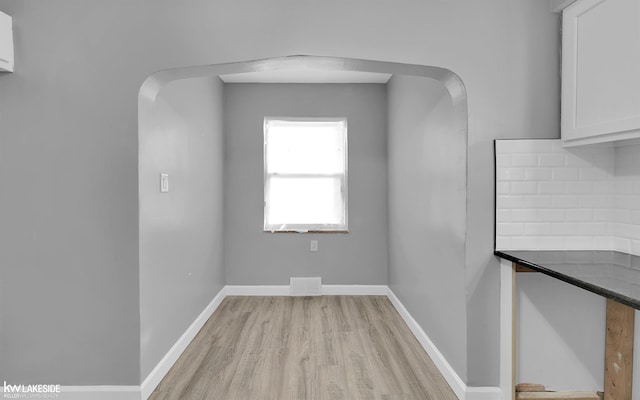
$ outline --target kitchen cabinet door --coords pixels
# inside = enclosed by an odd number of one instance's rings
[[[0,12],[0,71],[7,71],[12,72],[14,67],[14,56],[13,41],[12,22],[12,18],[3,12]]]
[[[579,0],[563,11],[562,70],[562,137],[565,146],[615,141],[640,137],[640,0]]]

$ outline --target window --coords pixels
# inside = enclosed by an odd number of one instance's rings
[[[317,231],[347,231],[347,119],[289,119],[265,118],[264,123],[264,230],[273,232],[292,231],[300,232]]]

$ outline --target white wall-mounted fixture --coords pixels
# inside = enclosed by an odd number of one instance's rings
[[[163,193],[169,192],[169,175],[165,173],[161,173],[160,176],[160,192]]]
[[[0,11],[0,71],[10,72],[14,72],[14,58],[13,35],[12,17]]]

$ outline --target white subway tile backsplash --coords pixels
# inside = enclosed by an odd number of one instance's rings
[[[564,186],[563,182],[544,181],[537,183],[538,187],[538,194],[564,194]]]
[[[496,247],[503,249],[615,249],[640,254],[640,145],[621,147],[599,147],[563,148],[561,140],[545,139],[541,140],[501,140],[496,142],[496,189],[497,193],[496,228]]]
[[[524,236],[524,223],[496,223],[496,230],[500,232],[501,236]]]
[[[579,151],[574,149],[572,153],[567,152],[566,159],[566,166],[569,167],[582,167],[580,168],[593,167],[595,164],[595,155],[586,151]]]
[[[528,222],[537,220],[538,209],[514,209],[510,210],[511,214],[511,221],[516,222]]]
[[[576,235],[578,231],[579,225],[576,223],[558,222],[560,223],[553,223],[549,234],[555,236],[563,236]]]
[[[630,220],[631,220],[632,215],[632,211],[631,210],[619,209],[613,209],[613,217],[612,222],[617,223],[625,223]]]
[[[538,184],[535,182],[510,182],[510,190],[511,194],[538,194]]]
[[[577,222],[562,222],[558,223],[552,223],[551,228],[546,235],[561,236],[597,236],[606,234],[607,230],[607,223]]]
[[[551,207],[556,208],[575,208],[579,207],[579,201],[580,201],[578,196],[570,195],[553,195],[552,198]]]
[[[617,176],[633,176],[638,174],[634,160],[634,153],[626,152],[622,151],[618,151],[616,157],[615,172]]]
[[[579,168],[552,168],[552,179],[558,181],[576,181],[579,176]]]
[[[609,208],[604,208],[600,209],[594,209],[593,212],[593,221],[596,222],[608,222],[610,223],[613,219],[613,210]]]
[[[630,252],[631,248],[631,241],[632,240],[624,238],[615,236],[613,238],[614,241],[613,250],[624,252]]]
[[[632,195],[616,195],[614,202],[614,207],[618,209],[635,210],[640,209],[640,204],[638,196]]]
[[[614,184],[612,180],[606,180],[604,181],[594,182],[593,187],[593,192],[599,194],[606,194],[612,197],[613,196]]]
[[[506,195],[510,193],[510,184],[509,182],[505,182],[499,181],[500,182],[496,182],[496,193],[500,195],[501,194],[502,194]]]
[[[555,222],[564,221],[565,217],[563,209],[542,209],[538,211],[538,220],[542,222]]]
[[[593,192],[593,183],[589,181],[584,182],[580,181],[575,181],[573,182],[565,182],[564,188],[565,193],[570,194],[589,194]]]
[[[564,154],[539,154],[539,166],[544,167],[564,167],[566,163],[566,158]]]
[[[496,249],[503,250],[510,249],[512,248],[510,244],[510,237],[501,236],[497,236],[495,242]]]
[[[538,166],[538,155],[534,154],[512,154],[510,164],[514,167],[529,167]]]
[[[511,210],[500,209],[496,209],[496,222],[510,222],[512,221],[511,216]]]
[[[585,209],[574,208],[565,210],[565,220],[567,221],[586,222],[593,221],[593,213],[591,209]]]
[[[539,238],[538,244],[540,250],[561,250],[565,248],[565,236],[544,236]]]
[[[497,198],[497,203],[500,208],[511,209],[517,209],[548,208],[551,204],[551,196],[529,195],[499,195]]]
[[[590,236],[574,236],[565,238],[565,247],[570,249],[581,250],[589,250],[593,249],[593,238]]]
[[[499,181],[521,181],[525,179],[525,168],[504,168],[498,170],[496,176]]]
[[[514,181],[520,181],[524,180],[525,174],[525,169],[523,168],[510,168],[509,173],[509,180]]]
[[[510,237],[510,245],[512,249],[517,249],[521,250],[530,249],[537,249],[539,246],[539,237]]]
[[[614,192],[616,195],[631,194],[634,192],[634,183],[632,180],[622,179],[617,179],[614,183]]]
[[[594,181],[598,181],[603,180],[609,178],[609,176],[607,172],[599,168],[579,168],[579,179],[582,181],[587,181],[589,180]]]
[[[557,146],[556,140],[543,139],[537,139],[535,140],[527,140],[523,141],[523,147],[522,151],[525,152],[543,153],[547,153],[551,152],[553,148]]]
[[[636,240],[640,240],[640,226],[627,223],[615,223],[613,227],[614,231],[616,235],[622,237]]]
[[[497,140],[496,143],[496,150],[497,154],[503,154],[520,153],[526,151],[526,144],[524,140]]]
[[[595,156],[594,163],[595,167],[599,168],[605,171],[610,176],[615,173],[615,158],[613,153],[613,149],[607,149],[607,151],[596,153]]]
[[[579,230],[579,234],[586,235],[594,236],[601,235],[609,231],[609,223],[603,222],[590,222],[588,223],[580,223],[578,228]]]
[[[524,207],[525,208],[551,208],[551,196],[545,195],[533,195],[527,197],[527,199],[522,202]]]
[[[632,211],[630,220],[632,224],[640,225],[640,211],[638,210],[634,211]]]
[[[596,250],[609,250],[613,249],[614,245],[613,237],[610,235],[606,236],[594,236],[593,239],[593,249]]]
[[[496,154],[496,166],[500,168],[509,167],[510,165],[510,155],[508,154]]]
[[[552,168],[525,168],[525,180],[530,181],[547,181],[551,180],[552,176]]]
[[[612,196],[604,195],[584,195],[580,197],[579,202],[579,206],[582,208],[605,209],[612,207],[613,201]]]
[[[525,236],[539,236],[537,237],[545,236],[551,229],[551,223],[530,222],[532,223],[522,224],[522,231]]]

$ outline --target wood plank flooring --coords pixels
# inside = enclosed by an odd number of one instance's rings
[[[225,299],[152,394],[150,400],[196,399],[229,400],[430,400],[452,400],[458,399],[388,299],[383,296],[260,297],[231,297]]]

